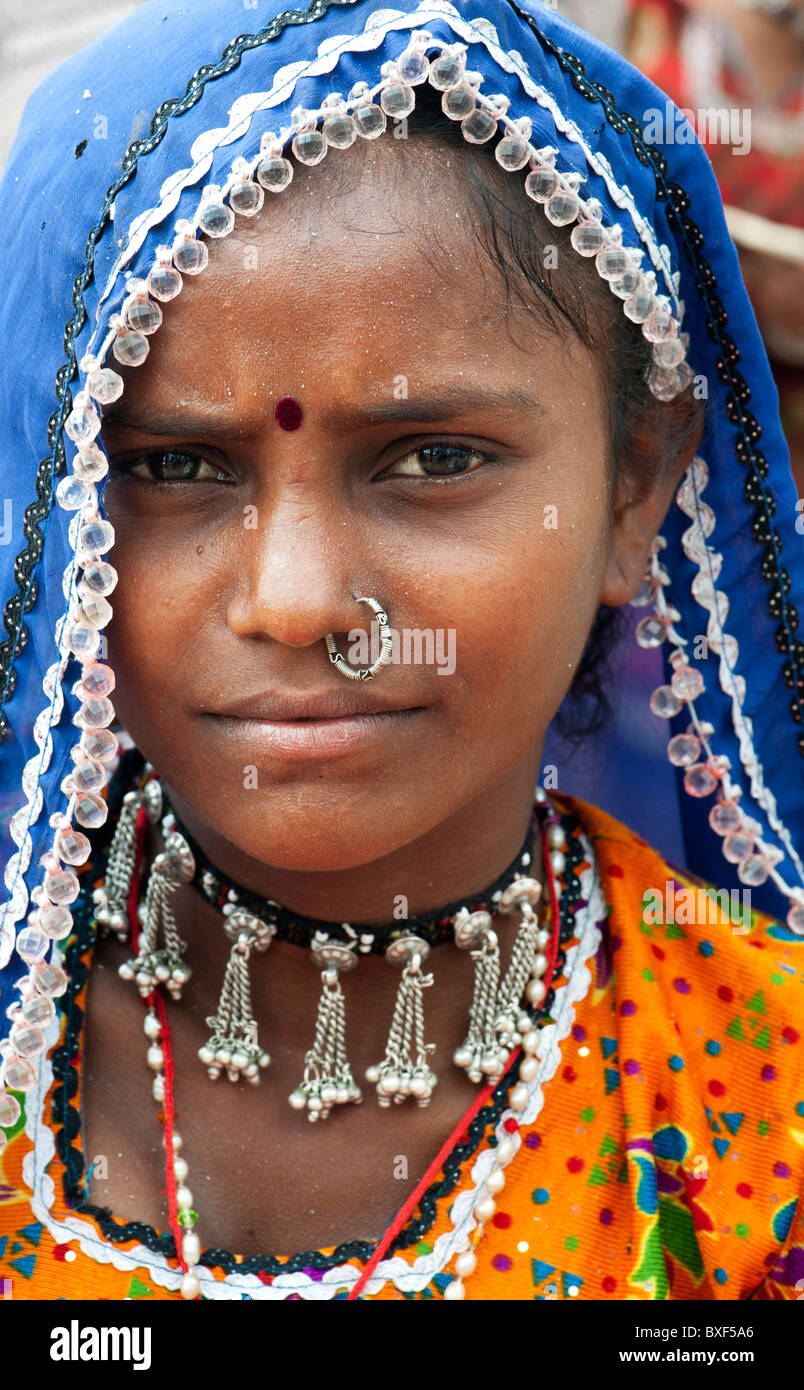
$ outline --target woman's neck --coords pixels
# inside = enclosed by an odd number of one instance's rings
[[[533,750],[490,787],[431,830],[374,861],[338,870],[290,870],[256,860],[228,840],[166,784],[174,812],[223,878],[305,916],[339,923],[364,924],[397,923],[407,917],[434,911],[445,904],[478,893],[497,878],[515,858],[523,843],[531,814],[541,752]],[[541,848],[536,836],[530,874],[543,882]]]

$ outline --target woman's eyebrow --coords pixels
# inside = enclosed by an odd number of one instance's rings
[[[499,390],[480,385],[455,384],[425,397],[409,397],[373,403],[325,407],[321,415],[325,425],[352,428],[359,424],[374,425],[410,422],[435,422],[490,410],[534,410],[541,413],[543,407],[536,397],[518,387]],[[127,407],[122,400],[102,410],[102,426],[110,423],[136,431],[158,435],[165,434],[183,436],[248,437],[259,432],[271,417],[264,416],[249,422],[241,415],[223,414],[219,408],[183,410],[175,407],[163,410],[145,405]]]

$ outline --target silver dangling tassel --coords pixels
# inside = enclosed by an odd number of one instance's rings
[[[183,985],[191,978],[191,971],[184,961],[185,943],[179,938],[169,899],[175,888],[193,878],[195,871],[195,859],[185,838],[177,831],[167,835],[164,851],[156,856],[151,867],[144,903],[140,904],[138,911],[141,928],[139,952],[136,958],[121,965],[118,972],[122,978],[136,981],[141,997],[146,998],[157,985],[164,983],[173,998],[179,1001]],[[160,926],[164,935],[165,947],[158,947]]]
[[[136,855],[136,822],[140,808],[144,803],[150,822],[155,824],[161,815],[162,793],[158,779],[152,778],[143,789],[129,791],[123,799],[117,825],[106,855],[106,871],[104,883],[93,892],[95,918],[106,936],[111,929],[123,943],[129,938],[127,902]],[[146,763],[145,773],[153,773],[153,767]]]
[[[242,1076],[252,1085],[259,1085],[261,1069],[270,1065],[270,1055],[258,1044],[257,1025],[252,1015],[249,970],[249,961],[252,949],[262,952],[267,950],[276,931],[274,926],[264,922],[243,908],[229,906],[224,908],[224,931],[233,943],[226,968],[216,1015],[206,1018],[207,1026],[213,1031],[209,1041],[199,1049],[198,1054],[211,1079],[216,1079],[224,1068],[230,1081],[235,1082]]]
[[[380,1106],[387,1109],[392,1102],[399,1104],[412,1095],[420,1108],[428,1105],[438,1078],[429,1066],[428,1057],[435,1049],[435,1044],[425,1044],[422,999],[422,990],[433,985],[433,975],[423,975],[421,968],[430,951],[429,943],[414,934],[395,939],[386,949],[385,960],[403,970],[394,1009],[385,1056],[381,1063],[366,1070],[366,1080],[375,1085]]]
[[[515,941],[508,969],[500,982],[501,964],[499,942],[489,913],[484,911],[470,913],[463,907],[453,918],[456,945],[471,952],[475,963],[474,989],[467,1038],[452,1056],[455,1064],[466,1071],[471,1081],[478,1082],[485,1078],[495,1086],[500,1079],[508,1056],[532,1025],[523,1010],[523,994],[534,1007],[542,1002],[547,993],[542,978],[548,963],[543,949],[550,941],[550,932],[541,927],[534,909],[542,893],[542,885],[535,879],[519,876],[499,895],[498,906],[500,914],[521,913],[522,922]]]
[[[338,975],[355,967],[357,962],[352,943],[348,944],[325,938],[319,941],[317,933],[311,948],[312,960],[321,969],[322,993],[320,998],[313,1046],[305,1056],[303,1081],[289,1096],[290,1107],[299,1110],[306,1109],[309,1122],[327,1118],[335,1104],[360,1103],[363,1099],[361,1090],[356,1084],[345,1052],[345,1007]]]

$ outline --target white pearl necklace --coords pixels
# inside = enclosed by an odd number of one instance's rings
[[[506,1179],[504,1170],[514,1158],[518,1148],[511,1135],[506,1135],[495,1147],[492,1168],[480,1187],[472,1209],[476,1222],[473,1243],[476,1247],[485,1233],[486,1224],[496,1213],[496,1198],[505,1186]],[[509,1108],[517,1113],[525,1109],[530,1095],[528,1084],[537,1074],[539,1065],[536,1055],[539,1039],[539,1030],[531,1029],[523,1035],[521,1047],[525,1055],[520,1066],[519,1079],[509,1098]],[[465,1281],[477,1268],[477,1256],[473,1248],[459,1254],[455,1260],[455,1278],[447,1286],[443,1295],[446,1300],[457,1301],[465,1299]]]

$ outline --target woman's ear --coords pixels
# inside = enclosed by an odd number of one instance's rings
[[[617,484],[610,539],[609,553],[599,600],[603,605],[622,606],[636,595],[643,580],[651,546],[671,506],[676,490],[700,443],[704,425],[704,407],[688,390],[677,402],[656,404],[656,409],[648,412],[630,431],[628,445],[617,461]],[[670,459],[667,454],[675,441],[681,441]]]

